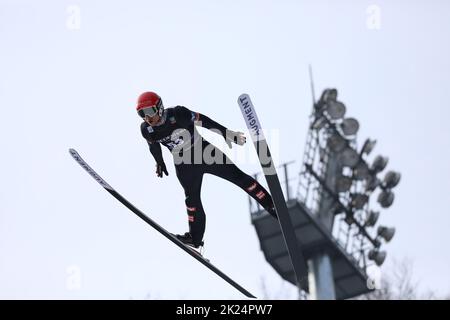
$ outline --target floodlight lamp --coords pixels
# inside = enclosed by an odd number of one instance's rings
[[[374,160],[371,167],[371,171],[373,171],[376,173],[378,173],[384,170],[388,162],[388,158],[380,155],[378,155]]]
[[[367,139],[364,144],[362,148],[361,153],[365,154],[367,155],[371,153],[376,144],[376,140],[373,140]]]
[[[341,102],[337,101],[328,101],[327,103],[326,110],[328,115],[331,120],[338,120],[343,118],[345,114],[346,110],[346,109],[345,105]]]
[[[340,155],[339,159],[342,165],[348,167],[353,168],[359,163],[360,159],[359,155],[353,148],[349,147],[348,147],[344,149],[344,150]]]
[[[337,89],[331,88],[333,89],[328,89],[324,90],[324,91],[321,98],[325,102],[335,101],[337,100],[337,96],[338,94]]]
[[[377,232],[378,236],[379,236],[385,240],[386,242],[390,242],[394,236],[395,234],[396,229],[393,227],[391,227],[379,226]]]
[[[401,174],[397,172],[392,171],[388,171],[390,172],[387,172],[384,178],[384,181],[385,187],[390,189],[398,185],[399,182],[401,177]]]
[[[365,226],[369,227],[373,227],[376,223],[378,220],[380,213],[379,211],[373,211],[371,210],[368,215],[365,224]]]
[[[311,125],[311,129],[319,130],[323,128],[327,123],[326,119],[321,115],[316,117]]]
[[[391,206],[394,200],[394,193],[390,190],[386,189],[388,190],[383,190],[379,195],[377,200],[380,205],[384,208],[387,208]]]
[[[368,256],[369,260],[370,260],[374,261],[377,266],[381,266],[384,262],[386,258],[387,253],[384,251],[380,251],[376,249],[373,249],[369,251]]]
[[[340,127],[344,135],[348,136],[352,136],[356,134],[358,132],[359,128],[359,123],[356,119],[352,118],[345,118],[340,125]]]
[[[351,195],[351,204],[354,208],[359,210],[363,208],[367,203],[369,199],[369,198],[367,195],[359,193],[356,193]]]

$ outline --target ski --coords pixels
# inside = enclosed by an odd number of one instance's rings
[[[247,297],[256,299],[257,298],[212,264],[205,258],[193,249],[188,247],[174,236],[138,209],[121,195],[103,179],[84,161],[75,149],[69,149],[69,153],[78,164],[84,169],[108,192],[115,198],[148,224],[169,240],[191,256],[224,280]]]
[[[270,152],[268,145],[254,107],[248,94],[241,94],[238,99],[238,103],[250,134],[254,145],[274,203],[283,237],[293,266],[299,288],[306,289],[308,284],[308,276],[306,262],[304,258],[299,244],[297,240],[290,216],[274,164]]]

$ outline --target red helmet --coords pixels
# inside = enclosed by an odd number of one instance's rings
[[[153,92],[144,92],[139,96],[136,109],[138,114],[141,118],[145,118],[145,115],[149,115],[151,117],[158,113],[161,116],[164,109],[161,97],[157,94]]]

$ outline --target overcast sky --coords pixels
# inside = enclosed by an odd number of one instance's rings
[[[396,236],[385,248],[388,252],[386,271],[393,259],[411,258],[414,262],[414,272],[422,287],[444,295],[450,292],[450,211],[449,94],[450,90],[450,3],[446,1],[149,1],[0,1],[0,124],[1,154],[0,215],[0,298],[51,298],[68,299],[91,298],[242,299],[241,294],[148,226],[107,193],[72,160],[67,151],[72,146],[115,188],[129,200],[170,231],[180,233],[188,230],[183,191],[177,180],[169,152],[163,151],[170,175],[161,180],[154,175],[154,162],[139,131],[140,120],[135,113],[135,101],[141,92],[151,90],[160,93],[166,106],[182,105],[205,114],[229,128],[244,130],[245,124],[236,101],[242,92],[250,94],[263,126],[271,132],[277,163],[302,159],[311,105],[308,64],[313,66],[317,96],[326,87],[336,87],[349,115],[360,120],[359,141],[371,136],[378,141],[374,153],[389,156],[389,168],[402,172],[402,180],[395,192],[396,198],[393,207],[382,211],[380,223],[398,228]],[[265,280],[270,295],[295,298],[295,288],[283,281],[265,261],[249,216],[247,196],[242,190],[219,178],[206,175],[201,196],[207,215],[206,256],[235,280],[257,296],[262,297],[261,278]],[[236,162],[245,172],[254,173],[261,169],[250,159],[254,149],[236,147],[229,153],[246,152]]]

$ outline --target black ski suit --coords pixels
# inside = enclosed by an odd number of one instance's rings
[[[276,218],[276,214],[271,196],[255,179],[241,171],[230,159],[217,148],[202,138],[196,129],[194,124],[217,131],[227,140],[227,129],[221,125],[204,115],[190,110],[182,106],[165,109],[162,118],[162,124],[153,127],[144,121],[141,125],[142,136],[147,140],[150,150],[157,164],[165,166],[160,144],[164,145],[171,151],[174,158],[176,173],[177,177],[185,192],[185,202],[187,210],[189,228],[194,244],[199,245],[202,241],[205,229],[206,218],[200,197],[203,175],[209,173],[230,181],[244,190],[272,215]]]

